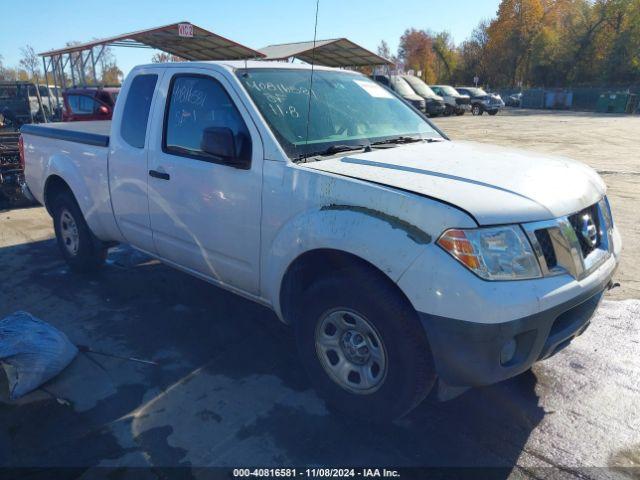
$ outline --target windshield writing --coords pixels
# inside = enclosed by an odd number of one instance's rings
[[[419,138],[441,138],[427,121],[383,87],[361,75],[332,71],[314,71],[313,87],[310,91],[311,70],[261,69],[238,70],[238,76],[289,157],[298,158],[326,150],[333,145],[348,145],[365,144],[400,136],[415,136]]]

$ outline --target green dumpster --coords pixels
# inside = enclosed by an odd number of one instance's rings
[[[630,99],[630,94],[626,92],[603,92],[600,96],[597,102],[596,109],[597,112],[606,113],[627,113],[627,105]]]

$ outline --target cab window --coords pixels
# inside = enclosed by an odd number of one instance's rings
[[[120,134],[124,141],[136,148],[144,148],[148,119],[154,92],[158,76],[155,74],[140,74],[133,79],[126,98],[122,116]]]
[[[165,114],[165,125],[163,143],[163,150],[168,153],[190,157],[196,159],[218,163],[220,160],[204,152],[201,147],[204,130],[213,127],[221,127],[230,129],[233,134],[238,157],[243,160],[250,161],[251,153],[251,146],[250,135],[244,120],[224,88],[217,80],[206,76],[185,74],[174,76],[171,83],[167,108]]]

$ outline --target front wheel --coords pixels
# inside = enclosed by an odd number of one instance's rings
[[[456,115],[459,116],[463,116],[465,114],[465,110],[461,109],[457,111],[456,110]]]
[[[67,263],[72,270],[78,272],[87,272],[96,270],[103,265],[108,251],[96,237],[92,234],[74,197],[70,192],[64,192],[55,197],[51,208],[53,216],[54,228],[58,245],[61,252]]]
[[[472,110],[471,110],[473,115],[476,116],[482,115],[483,111],[480,105],[475,104],[475,105],[472,106]]]
[[[427,338],[415,312],[379,272],[357,269],[337,273],[314,283],[304,294],[295,327],[297,345],[303,363],[317,391],[333,408],[350,417],[368,421],[389,421],[406,414],[425,398],[435,383],[435,371]]]

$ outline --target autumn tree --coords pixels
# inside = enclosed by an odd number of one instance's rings
[[[25,71],[26,71],[29,77],[28,79],[38,83],[40,76],[40,71],[39,67],[40,63],[40,59],[31,45],[27,45],[20,49],[21,53],[21,57],[19,61],[19,66]]]
[[[156,63],[179,62],[188,61],[181,57],[165,52],[158,52],[152,56],[151,62]]]
[[[399,58],[403,64],[405,69],[413,69],[417,74],[420,73],[422,79],[429,83],[434,83],[436,80],[436,74],[434,68],[435,58],[435,53],[433,49],[433,39],[431,35],[424,30],[417,30],[413,28],[406,30],[400,39],[398,54]]]
[[[116,59],[111,48],[105,47],[97,62],[99,65],[101,74],[99,81],[102,85],[116,85],[121,84],[123,77],[123,73],[117,65]]]
[[[387,42],[384,40],[382,40],[379,45],[377,49],[377,54],[382,57],[390,61],[397,66],[398,63],[398,57],[392,53]]]
[[[454,74],[452,83],[469,85],[473,83],[474,77],[478,76],[482,82],[487,81],[489,66],[491,61],[488,57],[487,47],[488,41],[488,30],[489,22],[483,19],[473,31],[470,37],[464,41],[458,50],[458,60]]]
[[[499,83],[514,86],[522,81],[526,82],[531,65],[531,60],[534,46],[541,32],[543,24],[544,10],[542,0],[503,0],[500,5],[496,17],[489,25],[487,30],[488,40],[486,47],[488,55],[492,58],[491,64],[487,65],[489,76]]]
[[[459,58],[459,53],[454,44],[448,32],[444,31],[437,34],[433,37],[432,49],[435,55],[433,67],[435,76],[436,83],[451,83],[456,69]]]

